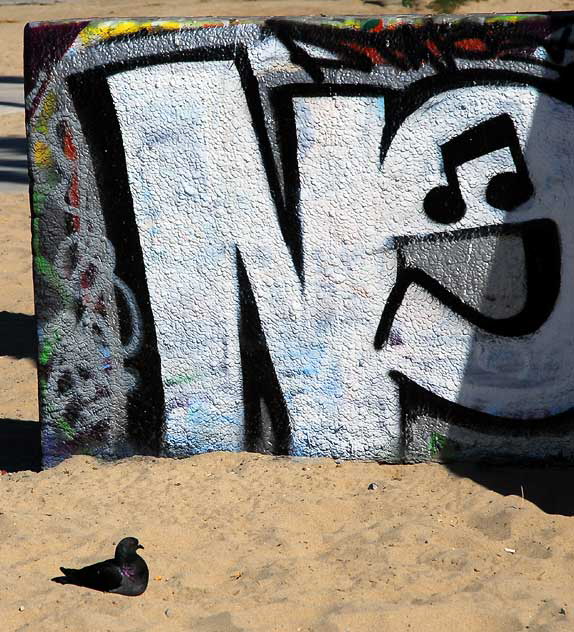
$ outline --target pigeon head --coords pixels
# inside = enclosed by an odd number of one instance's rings
[[[115,554],[115,560],[120,561],[128,560],[133,557],[137,555],[137,549],[143,549],[144,547],[140,545],[138,539],[134,537],[126,537],[121,540],[116,547]]]

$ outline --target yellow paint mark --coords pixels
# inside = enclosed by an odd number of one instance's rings
[[[182,22],[172,21],[163,21],[157,22],[151,25],[160,29],[169,30],[179,30],[182,26]]]
[[[151,32],[157,30],[176,30],[181,28],[183,22],[171,21],[155,21],[157,22],[145,21],[139,22],[134,20],[118,21],[95,22],[90,24],[81,31],[79,35],[80,39],[84,45],[88,45],[100,40],[104,40],[115,37],[129,35],[144,32]]]
[[[488,17],[485,19],[485,23],[496,23],[498,22],[515,23],[520,21],[531,20],[536,18],[545,19],[545,16],[538,14],[505,14],[501,15],[497,15]]]
[[[91,42],[90,41],[96,38],[95,33],[95,27],[91,25],[87,25],[79,34],[79,37],[82,42],[82,44],[87,45]]]
[[[79,35],[80,39],[85,46],[95,41],[118,36],[134,34],[140,31],[151,29],[151,22],[139,22],[131,20],[126,20],[117,22],[113,21],[95,22],[90,24],[81,31]]]
[[[36,130],[45,134],[48,132],[48,122],[55,112],[57,108],[57,98],[55,92],[49,92],[45,97],[42,104],[42,108],[36,125]]]
[[[39,166],[47,168],[53,164],[52,155],[49,146],[45,142],[39,141],[35,141],[33,150],[35,163]]]
[[[55,113],[57,105],[57,98],[55,92],[51,92],[46,95],[43,103],[42,112],[42,116],[49,118]]]
[[[110,27],[109,28],[108,36],[110,37],[126,35],[132,34],[144,29],[145,28],[144,23],[138,23],[134,21],[122,21],[124,22],[119,22]]]
[[[84,46],[88,46],[103,40],[126,35],[167,31],[173,31],[188,28],[206,28],[219,27],[229,24],[239,24],[240,20],[225,20],[214,22],[208,22],[204,20],[166,20],[142,21],[132,20],[112,21],[114,20],[92,22],[83,29],[79,35],[79,39]],[[249,20],[244,20],[244,22],[249,22]]]

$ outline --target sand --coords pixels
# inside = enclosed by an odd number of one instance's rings
[[[435,465],[399,466],[274,458],[257,455],[215,453],[178,461],[140,457],[108,465],[86,457],[76,457],[49,471],[0,474],[0,626],[2,630],[59,631],[105,631],[182,630],[198,632],[277,631],[349,632],[547,631],[574,629],[574,521],[574,471],[457,467]],[[0,6],[0,76],[22,76],[22,28],[27,21],[97,16],[178,15],[367,14],[407,12],[397,1],[383,8],[353,0],[321,2],[315,0],[228,2],[124,2],[97,0],[89,2]],[[0,313],[33,315],[28,195],[22,193],[0,193]],[[110,555],[116,542],[126,535],[136,535],[144,545],[152,576],[147,592],[140,598],[119,597],[49,582],[61,566],[87,565]],[[0,356],[0,380],[4,387],[0,405],[0,424],[17,419],[28,431],[38,419],[35,366],[31,359]],[[524,11],[574,8],[574,1],[498,0],[467,3],[465,11]],[[23,112],[0,110],[0,138],[23,137]]]
[[[31,240],[28,197],[26,193],[10,194],[0,193],[0,312],[32,316],[34,312],[32,279]],[[0,383],[4,385],[0,402],[0,425],[3,419],[38,420],[38,412],[36,372],[34,361],[30,358],[18,358],[0,355]],[[0,326],[0,335],[4,338],[13,334],[10,328]],[[0,339],[0,347],[4,341]]]
[[[573,552],[574,523],[571,517],[549,515],[521,496],[503,496],[436,465],[400,466],[277,458],[257,455],[214,453],[177,461],[141,457],[108,465],[87,457],[76,457],[47,472],[1,475],[0,614],[3,630],[60,631],[98,631],[191,630],[195,632],[255,631],[374,632],[517,631],[557,632],[572,629],[574,618]],[[146,593],[140,598],[119,597],[49,582],[60,566],[84,565],[105,558],[123,535],[136,535],[143,544],[152,579]]]

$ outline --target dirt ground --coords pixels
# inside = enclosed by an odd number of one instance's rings
[[[339,463],[329,460],[281,459],[257,455],[212,453],[180,461],[139,457],[109,465],[78,456],[49,471],[0,475],[0,618],[2,631],[107,631],[182,630],[198,632],[257,631],[376,632],[501,631],[557,632],[574,629],[574,490],[571,470],[451,468],[437,465],[383,466],[372,463]],[[22,77],[22,29],[27,21],[81,17],[354,14],[411,13],[397,2],[387,2],[385,7],[353,1],[280,0],[167,2],[94,0],[33,5],[0,4],[0,76]],[[29,212],[25,190],[0,194],[0,311],[30,317],[33,313]],[[152,577],[147,592],[140,598],[118,597],[49,582],[60,567],[89,564],[111,554],[115,542],[130,534],[142,541]],[[31,357],[0,356],[0,383],[4,385],[0,406],[0,421],[34,422],[38,419],[35,366]],[[465,4],[459,12],[501,12],[574,9],[574,1],[484,0]],[[24,134],[23,111],[0,110],[0,139],[20,139]],[[419,2],[418,11],[425,12],[426,2]]]

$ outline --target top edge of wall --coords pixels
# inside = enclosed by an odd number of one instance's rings
[[[538,12],[477,13],[457,14],[398,14],[328,15],[322,14],[298,16],[275,15],[271,16],[199,16],[195,17],[179,16],[159,17],[155,16],[129,17],[117,17],[109,18],[96,16],[89,18],[42,21],[33,21],[28,23],[28,28],[34,28],[82,22],[109,24],[130,23],[137,25],[149,23],[153,26],[162,26],[166,28],[191,28],[215,26],[232,26],[244,24],[263,24],[268,21],[274,19],[296,20],[311,23],[331,24],[335,26],[360,28],[367,23],[373,20],[379,21],[388,26],[404,23],[416,24],[430,21],[442,23],[447,22],[457,22],[471,20],[488,23],[493,22],[506,22],[513,23],[524,20],[544,20],[551,16],[574,16],[574,11],[542,11]]]

